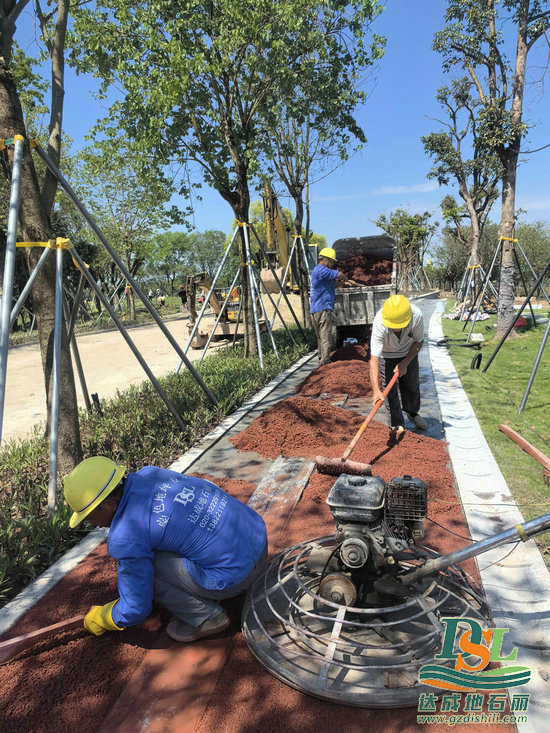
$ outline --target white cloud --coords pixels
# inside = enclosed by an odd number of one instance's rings
[[[435,180],[410,186],[401,185],[397,186],[387,186],[379,188],[373,191],[373,194],[379,195],[416,193],[421,192],[431,192],[436,190],[439,188],[439,184]]]

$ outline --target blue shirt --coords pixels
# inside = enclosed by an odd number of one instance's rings
[[[112,617],[115,624],[122,627],[137,624],[150,614],[152,607],[154,568],[153,570],[154,551],[170,551],[181,555],[185,567],[195,582],[208,589],[225,589],[241,583],[248,575],[256,563],[267,541],[265,522],[254,510],[231,496],[209,481],[156,467],[148,466],[127,477],[122,498],[110,527],[107,545],[108,554],[118,561],[118,581],[119,601],[113,608]]]
[[[333,310],[335,298],[335,280],[339,274],[338,269],[331,269],[319,263],[313,270],[311,274],[310,305],[310,313],[314,313],[326,310]]]

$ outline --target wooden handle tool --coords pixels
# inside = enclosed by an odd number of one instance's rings
[[[60,632],[76,628],[83,628],[84,615],[79,615],[46,627],[0,642],[0,664],[5,663],[21,652],[41,641],[55,635]]]

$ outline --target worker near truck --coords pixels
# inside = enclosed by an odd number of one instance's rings
[[[262,570],[267,554],[267,537],[264,520],[253,509],[234,498],[209,481],[153,466],[147,466],[125,477],[125,468],[106,457],[96,456],[82,461],[64,480],[64,495],[73,512],[69,527],[75,527],[86,518],[94,527],[109,527],[107,551],[117,562],[118,598],[104,605],[93,605],[84,618],[84,628],[97,636],[140,623],[151,613],[153,600],[171,611],[174,617],[167,626],[167,635],[179,642],[189,642],[221,632],[230,625],[230,619],[218,601],[240,594],[249,587]]]
[[[403,410],[419,430],[426,430],[428,426],[425,420],[419,413],[421,400],[420,395],[418,354],[423,345],[424,335],[424,326],[422,312],[402,295],[391,295],[374,317],[371,336],[370,376],[373,393],[372,398],[374,404],[383,399],[380,381],[382,376],[383,388],[390,381],[394,373],[398,374],[399,391],[395,383],[387,397],[387,405],[390,415],[390,424],[393,432],[399,433],[404,430]]]
[[[319,262],[311,273],[310,308],[311,319],[317,338],[318,364],[322,365],[330,363],[330,356],[333,338],[333,313],[335,298],[335,281],[338,279],[351,286],[358,286],[356,282],[349,280],[343,272],[337,270],[337,262],[335,250],[327,247],[321,250],[319,254]]]

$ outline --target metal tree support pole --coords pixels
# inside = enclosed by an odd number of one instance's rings
[[[10,325],[10,317],[14,278],[15,264],[16,237],[20,196],[21,174],[24,140],[23,136],[17,135],[14,139],[14,152],[7,231],[0,319],[0,441],[2,434],[2,430],[6,383]]]
[[[68,325],[67,329],[68,331],[69,339],[73,338],[74,328],[77,316],[81,303],[85,281],[83,273],[80,273],[79,281],[73,303],[73,307],[69,317],[68,314],[68,307],[66,318]]]
[[[261,295],[261,291],[260,286],[261,280],[259,274],[253,264],[252,267],[252,273],[255,280],[255,284],[258,295],[258,298],[262,312],[262,315],[266,324],[275,355],[278,361],[279,359],[278,351],[274,339],[272,330],[269,323]],[[270,298],[271,304],[274,301]],[[269,293],[266,294],[270,297]],[[267,287],[266,290],[267,293]]]
[[[69,184],[44,150],[37,144],[36,149],[39,155],[50,169],[92,229],[107,251],[110,256],[140,299],[161,330],[201,387],[213,405],[217,406],[217,400],[185,355],[183,351],[137,283],[106,239]]]
[[[548,513],[487,538],[473,543],[466,547],[436,558],[431,559],[416,570],[401,576],[402,582],[407,585],[423,577],[446,569],[450,566],[464,561],[502,545],[517,541],[530,539],[550,529],[550,513]]]
[[[519,248],[523,256],[525,261],[529,268],[535,280],[537,277],[536,273],[533,268],[526,254],[517,240],[516,244]],[[540,288],[545,297],[550,305],[550,299],[543,286],[541,282]]]
[[[290,268],[292,257],[294,253],[296,245],[296,238],[294,241],[288,261],[283,273],[282,282],[283,284],[286,283],[289,268]],[[271,323],[272,328],[276,317],[279,313],[278,312],[280,301],[282,297],[282,291],[280,291],[278,297],[273,316]]]
[[[266,286],[261,279],[259,271],[254,267],[254,271],[258,284],[259,282],[259,290],[263,284],[265,292],[269,299],[271,304],[274,308],[274,318],[277,313],[287,333],[295,346],[296,342],[277,308],[277,307]],[[261,298],[259,303],[262,303],[262,309],[264,313],[265,320],[270,333],[273,329],[273,321],[269,324]]]
[[[488,271],[485,275],[482,292],[481,293],[474,318],[471,325],[470,330],[468,334],[467,341],[469,342],[481,306],[483,301],[488,283],[490,279],[490,274],[495,264],[498,252],[499,252],[499,246],[497,246],[492,262]]]
[[[542,339],[528,382],[518,413],[521,414],[524,408],[537,371],[550,331],[550,318],[549,316],[545,332]]]
[[[468,282],[466,287],[466,291],[464,297],[463,305],[460,317],[460,320],[462,320],[466,309],[466,303],[468,299],[471,288],[472,280],[475,276],[474,273],[476,268],[475,264],[467,267],[470,270],[468,278]]]
[[[550,259],[530,292],[523,303],[520,309],[513,320],[489,359],[482,372],[486,372],[495,357],[514,326],[515,322],[519,317],[535,291],[539,287],[550,268]]]
[[[91,409],[91,405],[88,393],[87,386],[81,361],[76,339],[73,330],[70,330],[68,337],[72,350],[75,363],[86,408],[89,412]],[[65,320],[67,323],[69,320],[69,307],[65,295],[63,295],[63,308]]]
[[[284,293],[284,288],[279,280],[275,271],[271,264],[263,246],[255,230],[251,227],[259,246],[266,261],[279,287],[287,305],[299,330],[305,344],[307,340],[302,328],[297,318],[285,292]]]
[[[257,342],[260,367],[263,371],[264,367],[262,349],[256,304],[256,292],[254,279],[252,271],[252,267],[250,249],[248,234],[248,224],[242,224],[245,244],[245,249],[247,264],[248,275],[252,306],[255,330]]]
[[[77,253],[74,249],[72,251],[74,259],[86,278],[91,287],[97,294],[103,305],[117,326],[123,337],[144,370],[147,376],[176,420],[180,428],[185,429],[185,425],[177,411],[148,366],[141,354],[130,337],[122,323],[116,315],[114,310]]]
[[[237,226],[234,231],[230,242],[219,266],[214,276],[211,287],[204,301],[203,305],[195,323],[194,324],[183,353],[186,354],[189,349],[196,332],[207,307],[208,307],[210,297],[213,292],[218,279],[229,254],[239,228]],[[183,363],[183,358],[174,372],[178,374]]]
[[[527,286],[523,274],[515,246],[513,246],[513,252],[517,269],[519,273],[524,289],[525,295],[527,295]],[[537,327],[536,320],[530,298],[529,300],[529,306],[534,326]]]
[[[56,253],[56,274],[55,297],[54,332],[53,364],[52,375],[51,417],[50,428],[49,465],[49,477],[47,513],[51,517],[55,509],[57,485],[58,441],[59,413],[59,397],[61,342],[62,311],[63,275],[63,248],[58,245]]]
[[[17,319],[31,290],[33,284],[44,264],[51,250],[49,247],[46,247],[24,288],[12,311],[9,328],[11,330]]]
[[[238,269],[228,291],[214,325],[210,333],[200,358],[198,363],[202,362],[202,361],[210,344],[212,340],[216,330],[222,317],[232,291],[235,286],[237,280],[239,275]],[[238,322],[235,328],[238,329]]]
[[[466,281],[469,276],[470,273],[468,272],[469,268],[470,258],[469,258],[465,269],[462,278],[461,283],[457,291],[457,301],[460,301],[462,298],[463,291],[465,284]]]
[[[237,316],[236,327],[235,332],[233,336],[232,343],[232,348],[234,348],[236,342],[238,330],[239,323],[241,322],[241,315],[243,307],[243,298],[241,297],[239,301],[239,308]],[[241,289],[241,294],[242,292],[242,287]],[[239,271],[239,275],[240,277],[240,273]],[[243,327],[244,329],[244,325],[243,323]]]

